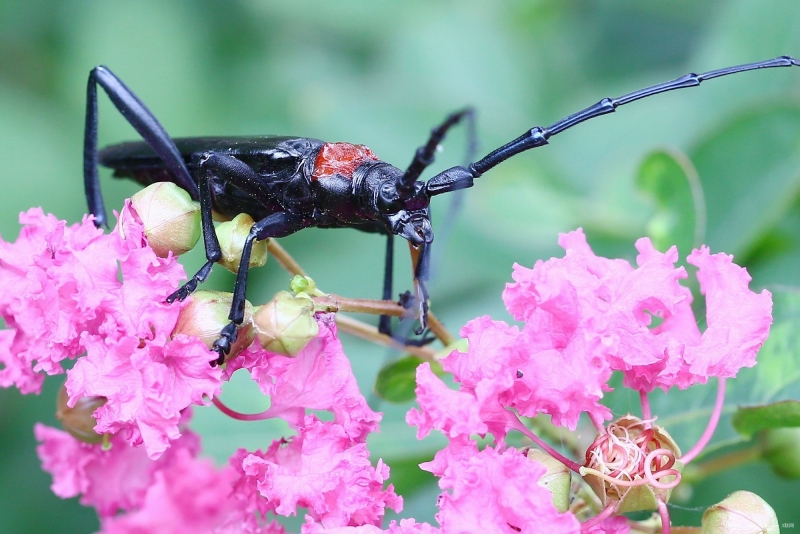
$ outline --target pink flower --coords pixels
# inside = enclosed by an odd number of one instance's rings
[[[572,513],[559,513],[553,504],[550,492],[536,483],[547,469],[539,463],[528,459],[520,452],[512,448],[499,452],[490,446],[478,453],[450,463],[438,484],[446,491],[439,498],[440,510],[436,517],[441,526],[441,531],[449,534],[481,532],[514,533],[580,533],[580,524]]]
[[[387,506],[397,511],[402,508],[402,499],[395,494],[392,485],[383,490],[383,484],[389,475],[389,468],[379,460],[376,468],[371,465],[366,444],[353,442],[341,424],[320,421],[314,416],[307,416],[297,436],[289,441],[275,441],[266,452],[236,455],[241,459],[241,471],[244,478],[238,484],[240,493],[252,492],[253,483],[264,500],[257,508],[262,514],[271,511],[281,515],[295,515],[297,506],[307,508],[311,517],[328,527],[371,524],[378,525]]]
[[[337,337],[334,316],[330,314],[317,314],[316,318],[319,325],[319,334],[294,358],[271,353],[262,349],[256,342],[245,352],[228,363],[225,374],[229,377],[238,368],[246,368],[259,385],[262,392],[271,397],[271,408],[263,415],[283,418],[295,428],[299,428],[303,423],[307,409],[326,410],[333,412],[335,422],[342,426],[350,438],[357,442],[363,442],[370,432],[377,431],[381,415],[370,409],[357,384],[349,362]]]
[[[170,440],[178,439],[180,412],[191,404],[203,404],[206,398],[220,393],[221,371],[207,365],[215,356],[197,339],[171,337],[182,303],[167,304],[163,299],[177,288],[186,273],[174,258],[158,258],[145,242],[140,221],[132,215],[127,202],[116,230],[108,234],[96,229],[89,217],[73,227],[35,208],[19,216],[23,227],[16,243],[0,242],[0,312],[8,328],[0,333],[0,348],[8,349],[1,355],[0,386],[16,385],[25,393],[40,391],[42,376],[36,373],[58,374],[63,372],[60,361],[86,353],[68,373],[67,389],[72,407],[79,397],[103,396],[107,403],[96,412],[98,433],[122,432],[131,444],[143,443],[153,459],[165,451]]]
[[[307,516],[307,522],[302,526],[301,534],[382,534],[386,533],[393,534],[435,534],[440,532],[440,530],[426,523],[418,523],[413,519],[402,519],[400,522],[392,521],[388,529],[385,530],[373,525],[352,526],[325,528],[322,524],[313,522],[311,518]]]
[[[154,461],[149,458],[143,448],[129,446],[121,436],[112,436],[109,449],[105,451],[100,444],[87,444],[76,439],[63,431],[37,423],[35,430],[36,439],[42,443],[36,448],[44,470],[53,476],[52,491],[61,498],[81,496],[80,503],[85,506],[94,506],[101,518],[113,517],[120,511],[129,511],[137,509],[142,505],[146,491],[152,483],[155,472],[172,462],[178,449],[194,455],[199,451],[199,438],[191,432],[185,432],[181,438],[173,443],[169,453]]]

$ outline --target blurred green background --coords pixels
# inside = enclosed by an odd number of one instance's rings
[[[794,0],[689,0],[655,1],[521,0],[501,2],[408,0],[401,2],[298,0],[287,2],[1,0],[0,19],[0,233],[6,241],[17,238],[19,212],[35,205],[75,223],[85,211],[81,164],[86,75],[95,64],[108,64],[147,104],[173,136],[283,134],[367,144],[383,159],[403,168],[434,125],[455,109],[475,105],[481,156],[538,124],[547,124],[599,100],[684,74],[790,54],[800,58],[800,5]],[[646,99],[553,138],[551,145],[514,158],[486,175],[464,195],[464,206],[450,233],[439,231],[435,281],[431,285],[433,310],[455,332],[468,320],[484,313],[508,321],[500,296],[514,261],[526,265],[559,253],[556,234],[582,226],[598,254],[635,258],[634,239],[676,224],[673,214],[648,196],[639,167],[651,151],[670,146],[670,154],[688,155],[703,188],[708,219],[702,241],[748,265],[756,288],[794,286],[800,282],[800,69],[776,69],[712,81],[699,88]],[[0,532],[88,532],[98,529],[93,511],[54,497],[36,458],[32,427],[36,420],[54,424],[54,400],[60,377],[49,379],[42,395],[23,397],[13,390],[0,390]],[[349,230],[311,229],[281,241],[325,291],[372,299],[380,295],[383,239]],[[433,521],[437,486],[414,466],[444,444],[438,435],[419,445],[403,419],[409,405],[390,405],[372,396],[372,405],[386,413],[382,432],[370,441],[373,458],[384,457],[407,504],[401,516]],[[778,479],[762,462],[705,480],[678,499],[672,513],[676,523],[698,525],[703,509],[737,488],[757,491],[776,507],[780,521],[800,524],[800,482]],[[206,451],[221,463],[238,447],[262,448],[289,431],[276,422],[235,423],[211,409],[196,409],[196,427],[204,434]],[[681,421],[681,414],[707,414],[715,392],[712,386],[654,398],[654,412]],[[349,337],[343,339],[363,389],[368,392],[380,367],[396,355]],[[289,280],[274,262],[252,275],[247,297],[256,304],[264,303]],[[137,136],[102,95],[100,105],[101,145],[132,139]],[[733,387],[728,405],[792,396],[798,366],[787,365],[782,390],[755,398],[752,387]],[[222,397],[234,407],[246,411],[264,404],[244,377],[237,377]],[[464,130],[455,130],[445,143],[434,170],[460,163],[464,150]],[[101,180],[109,210],[138,189],[135,184],[106,179]],[[633,398],[619,391],[609,397],[616,414],[637,409]],[[703,430],[697,421],[675,435],[686,451]],[[434,203],[434,228],[442,229],[449,199],[439,196]],[[397,260],[396,288],[408,289],[411,275],[405,260]],[[218,268],[208,286],[232,288],[233,278]],[[794,362],[797,344],[788,343],[775,357]],[[194,250],[186,262],[188,271],[197,268],[203,253]],[[717,444],[733,436],[723,421]]]

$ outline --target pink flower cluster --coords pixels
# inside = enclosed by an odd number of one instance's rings
[[[332,315],[319,315],[320,334],[295,359],[266,352],[257,343],[222,370],[208,364],[216,357],[200,340],[172,333],[183,304],[163,302],[186,275],[174,257],[158,258],[147,245],[140,222],[127,203],[116,229],[108,235],[94,228],[90,218],[72,227],[34,208],[20,217],[23,229],[16,243],[0,242],[0,312],[7,326],[0,333],[0,386],[16,385],[24,393],[39,392],[44,374],[62,374],[61,360],[78,359],[67,373],[66,389],[71,407],[82,397],[103,397],[107,401],[94,412],[96,432],[108,436],[106,445],[84,443],[62,431],[37,424],[38,453],[45,469],[53,475],[53,491],[63,498],[81,495],[81,504],[96,507],[105,533],[161,532],[268,533],[284,532],[268,515],[294,515],[305,508],[308,529],[380,524],[386,507],[400,511],[403,502],[390,485],[384,488],[390,469],[380,461],[373,467],[366,446],[367,434],[378,430],[381,415],[368,408],[337,338]],[[223,469],[199,457],[199,438],[186,429],[192,404],[207,404],[219,394],[221,383],[239,368],[246,368],[273,402],[267,417],[283,417],[297,431],[295,436],[273,442],[265,452],[237,451]],[[322,422],[306,410],[330,410],[334,421]]]
[[[623,372],[625,386],[641,392],[705,383],[710,376],[733,377],[740,368],[754,366],[757,352],[767,336],[771,322],[772,299],[769,292],[754,293],[748,289],[749,275],[726,254],[710,254],[706,246],[689,254],[688,262],[698,268],[697,276],[706,301],[706,329],[701,335],[691,306],[692,292],[678,282],[687,276],[684,268],[675,266],[678,256],[675,246],[663,254],[655,250],[647,237],[637,241],[637,269],[624,260],[601,258],[592,253],[581,230],[561,235],[558,243],[567,251],[564,257],[537,262],[532,269],[514,265],[514,283],[508,284],[503,295],[508,311],[525,325],[521,329],[483,316],[470,322],[460,332],[469,342],[468,352],[454,352],[441,362],[460,384],[459,392],[452,392],[423,365],[418,369],[419,401],[423,411],[411,411],[407,421],[418,426],[421,437],[435,427],[452,438],[472,433],[493,435],[501,441],[509,429],[518,425],[507,409],[512,408],[520,415],[532,417],[540,413],[550,414],[555,424],[574,428],[583,411],[598,420],[610,419],[610,411],[600,403],[613,370]],[[654,316],[661,322],[655,327]]]
[[[612,372],[622,372],[627,386],[643,392],[705,382],[709,376],[731,377],[743,366],[752,366],[771,323],[771,295],[748,290],[749,275],[726,255],[696,249],[689,257],[706,298],[707,328],[701,334],[691,307],[691,292],[679,283],[687,273],[676,266],[677,250],[658,253],[647,239],[638,240],[638,267],[594,255],[580,230],[560,237],[566,256],[538,262],[531,270],[517,265],[503,296],[510,313],[525,324],[520,328],[480,316],[461,329],[470,344],[466,352],[455,351],[441,362],[460,385],[453,391],[424,364],[417,369],[418,408],[406,414],[421,439],[435,428],[447,436],[450,444],[422,467],[439,477],[438,528],[408,518],[380,528],[386,508],[401,511],[402,500],[388,484],[389,468],[381,460],[371,465],[366,437],[379,429],[381,414],[369,409],[338,339],[332,314],[318,314],[319,334],[294,358],[266,352],[256,343],[228,363],[224,370],[208,365],[217,356],[197,339],[172,333],[183,305],[163,303],[186,275],[174,257],[158,258],[146,243],[139,220],[126,203],[117,228],[108,235],[94,228],[90,218],[72,227],[34,208],[20,217],[23,229],[16,243],[0,242],[0,313],[7,327],[0,332],[0,387],[16,386],[24,393],[39,392],[44,374],[63,374],[62,360],[78,359],[67,373],[66,389],[71,407],[82,397],[102,397],[107,401],[94,412],[96,432],[107,435],[105,446],[82,443],[65,432],[37,424],[36,431],[43,468],[53,475],[53,492],[62,497],[80,496],[82,504],[97,508],[104,533],[172,532],[279,533],[284,529],[272,518],[306,512],[302,533],[430,533],[482,532],[627,533],[630,529],[623,517],[606,517],[582,526],[572,513],[557,511],[549,490],[537,484],[547,468],[504,443],[510,429],[528,432],[518,417],[548,413],[555,423],[574,428],[583,411],[597,421],[611,418],[609,410],[600,403]],[[271,402],[260,418],[281,417],[296,433],[254,453],[240,448],[221,469],[199,456],[199,438],[187,429],[192,405],[217,404],[222,383],[240,368],[248,372]],[[495,444],[479,449],[474,434],[495,436]],[[333,419],[325,422],[308,410],[328,411]]]

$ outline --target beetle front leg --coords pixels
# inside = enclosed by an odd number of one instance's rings
[[[282,212],[271,215],[259,221],[253,225],[244,244],[234,287],[231,310],[228,317],[231,322],[221,330],[219,339],[215,342],[212,348],[218,355],[218,359],[212,362],[212,365],[222,365],[225,361],[225,357],[230,351],[233,344],[237,338],[237,330],[244,320],[246,299],[246,286],[251,252],[254,242],[272,237],[284,237],[308,226],[302,218],[294,217]]]
[[[171,303],[177,300],[183,300],[196,290],[198,284],[204,282],[211,272],[213,265],[223,257],[213,223],[211,194],[210,193],[210,181],[216,161],[212,154],[204,154],[199,161],[200,168],[199,191],[202,230],[207,262],[184,284],[177,290],[167,297],[166,301]]]

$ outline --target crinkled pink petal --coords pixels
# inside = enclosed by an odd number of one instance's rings
[[[378,430],[381,414],[370,409],[357,384],[349,362],[337,337],[333,314],[317,314],[319,333],[296,357],[292,358],[264,351],[255,343],[243,354],[229,362],[228,376],[237,368],[247,368],[262,391],[271,397],[271,405],[267,414],[283,418],[296,428],[302,425],[307,409],[326,410],[333,412],[335,422],[340,423],[354,441],[363,442],[369,433]]]
[[[482,316],[467,323],[460,331],[460,336],[467,339],[469,349],[466,353],[455,350],[442,360],[443,369],[453,374],[455,380],[467,387],[475,388],[483,378],[494,379],[506,374],[513,378],[516,374],[516,368],[524,358],[518,345],[519,329],[515,326],[509,326],[505,323],[498,321],[492,321],[489,316]]]
[[[154,473],[154,479],[147,491],[142,504],[138,510],[103,520],[101,532],[105,534],[135,534],[142,533],[155,534],[181,532],[212,533],[225,526],[234,516],[236,523],[241,523],[241,516],[234,507],[234,502],[230,497],[232,484],[236,475],[232,468],[217,469],[209,460],[196,459],[187,450],[178,450],[172,462]]]
[[[0,387],[7,387],[16,386],[22,394],[39,393],[44,379],[44,375],[33,370],[30,361],[21,355],[27,345],[24,341],[16,339],[21,337],[16,329],[9,328],[0,331],[0,377]]]
[[[209,365],[210,352],[200,340],[181,335],[170,341],[159,339],[145,343],[137,337],[124,337],[109,345],[104,340],[86,338],[87,356],[78,361],[68,375],[66,386],[72,404],[80,397],[105,397],[108,401],[94,412],[97,423],[94,430],[99,433],[115,433],[123,431],[132,445],[143,444],[151,458],[156,458],[166,450],[170,442],[180,435],[179,426],[181,411],[193,404],[206,404],[205,399],[218,395],[221,389],[221,370]]]
[[[440,530],[426,523],[418,523],[413,519],[403,519],[398,523],[393,520],[388,529],[384,530],[377,526],[372,525],[350,526],[327,528],[322,524],[314,522],[313,519],[307,516],[306,521],[302,527],[301,534],[382,534],[386,533],[393,534],[438,534]]]
[[[484,435],[490,430],[481,416],[480,405],[474,395],[463,391],[456,391],[451,389],[431,371],[429,362],[425,362],[417,367],[416,376],[417,386],[415,391],[420,410],[413,408],[407,413],[406,422],[411,426],[417,426],[417,439],[422,439],[428,435],[433,428],[438,429],[451,439],[461,435],[479,434]]]
[[[756,354],[767,337],[772,320],[772,295],[767,289],[757,294],[748,288],[751,278],[745,269],[732,262],[732,256],[724,254],[711,254],[706,246],[692,252],[687,261],[698,267],[697,275],[701,289],[706,298],[707,329],[702,335],[699,345],[687,348],[686,360],[695,382],[704,382],[708,376],[734,377],[741,368],[755,365]]]
[[[42,443],[36,448],[44,470],[53,476],[52,490],[62,499],[81,495],[80,503],[85,506],[94,506],[101,518],[112,517],[120,511],[131,511],[141,506],[146,490],[152,484],[154,472],[169,464],[176,451],[183,449],[194,456],[199,450],[199,438],[190,432],[185,432],[181,439],[175,442],[169,452],[156,461],[149,459],[144,449],[127,445],[121,436],[112,436],[110,448],[106,450],[99,444],[89,444],[81,442],[64,431],[38,424],[34,428],[37,440]]]
[[[297,507],[307,508],[312,517],[327,527],[368,524],[379,524],[386,506],[398,511],[402,508],[402,498],[396,495],[391,484],[384,491],[383,484],[388,477],[388,467],[381,462],[373,468],[369,461],[369,453],[364,443],[353,443],[342,426],[335,423],[318,421],[314,416],[308,416],[297,437],[288,442],[284,440],[275,442],[265,453],[258,452],[244,457],[241,464],[244,476],[256,480],[259,491],[276,513],[282,515],[295,515]]]
[[[512,448],[507,449],[501,453],[489,446],[482,451],[451,466],[442,477],[438,485],[446,491],[439,498],[440,510],[436,516],[442,532],[453,533],[472,532],[521,533],[580,533],[580,524],[572,513],[559,513],[553,505],[551,492],[536,483],[547,470],[540,463],[527,459],[524,454]]]

